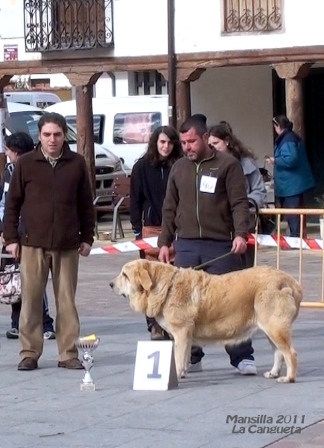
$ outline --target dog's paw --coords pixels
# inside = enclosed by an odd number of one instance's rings
[[[269,371],[267,373],[266,371],[263,375],[265,378],[270,379],[274,379],[279,377],[279,374],[275,372]]]
[[[284,377],[283,375],[281,378],[280,376],[277,380],[278,383],[291,383],[295,382],[295,379],[294,378],[290,378],[286,376]]]

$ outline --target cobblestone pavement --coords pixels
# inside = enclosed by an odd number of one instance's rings
[[[138,257],[134,254],[93,256],[81,260],[77,300],[83,334],[95,333],[100,335],[101,343],[95,354],[95,365],[92,371],[98,390],[92,393],[81,393],[79,387],[82,372],[57,369],[56,341],[46,341],[39,369],[33,372],[17,372],[19,341],[7,340],[4,335],[9,323],[10,308],[6,306],[0,306],[0,337],[1,349],[0,378],[2,418],[0,422],[1,448],[153,448],[264,448],[268,446],[276,448],[303,448],[324,446],[323,358],[324,335],[323,310],[302,309],[294,327],[294,344],[299,356],[299,375],[297,384],[283,385],[263,378],[261,373],[271,366],[272,356],[271,349],[263,335],[257,333],[253,342],[259,374],[255,377],[242,377],[230,366],[224,348],[217,346],[207,346],[203,372],[189,375],[175,390],[164,392],[133,392],[132,385],[137,341],[148,339],[143,316],[134,314],[129,308],[127,300],[116,296],[110,291],[109,282],[119,271],[124,262]],[[306,300],[318,300],[320,292],[321,253],[310,252],[305,255],[302,271]],[[282,269],[298,275],[298,251],[285,251],[282,255]],[[276,256],[274,250],[261,249],[258,263],[276,265]],[[236,416],[266,418],[273,423],[247,424],[235,424]],[[50,280],[48,286],[51,314],[55,314]],[[301,433],[295,433],[291,427],[299,425],[304,428]],[[275,423],[282,416],[285,423]],[[238,432],[241,426],[246,432]],[[110,244],[103,241],[95,244]],[[275,432],[267,433],[273,427]]]

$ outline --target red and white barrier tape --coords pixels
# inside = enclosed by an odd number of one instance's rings
[[[285,249],[299,249],[318,250],[323,249],[323,239],[302,239],[294,237],[289,237],[281,236],[279,241],[277,235],[258,235],[257,238],[254,234],[250,234],[248,241],[248,245],[255,245],[255,242],[262,246],[273,247],[278,247],[280,244],[280,248]],[[140,249],[144,250],[146,249],[157,248],[157,237],[152,237],[139,240],[114,244],[110,246],[95,248],[91,249],[91,255],[97,255],[110,253],[111,254],[124,253],[137,251]]]
[[[277,235],[258,235],[257,237],[253,234],[249,235],[248,244],[255,245],[255,242],[262,246],[272,247],[276,247],[280,246],[281,249],[300,249],[300,248],[308,250],[319,250],[323,249],[323,239],[301,239],[298,237],[292,237],[280,236],[280,240]]]
[[[118,243],[114,245],[92,249],[90,254],[95,255],[107,253],[113,254],[130,252],[137,251],[141,249],[143,250],[148,249],[157,248],[157,241],[158,237],[151,237],[138,240],[130,241],[128,242]]]

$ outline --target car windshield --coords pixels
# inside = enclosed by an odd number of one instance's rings
[[[12,112],[6,120],[6,127],[10,134],[17,132],[25,132],[31,136],[35,144],[38,143],[38,122],[44,112],[38,111],[21,111],[19,112]],[[77,136],[75,131],[72,127],[68,126],[67,141],[70,144],[76,143],[77,139]]]

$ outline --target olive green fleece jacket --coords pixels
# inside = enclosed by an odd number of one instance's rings
[[[66,142],[63,147],[63,153],[54,167],[46,160],[39,145],[37,149],[20,157],[15,166],[6,200],[4,218],[4,237],[6,244],[15,243],[51,250],[71,250],[79,248],[81,241],[92,245],[95,225],[92,195],[85,161],[82,156],[71,151]]]
[[[208,158],[197,164],[184,157],[176,162],[173,166],[170,173],[163,208],[162,231],[158,239],[158,247],[170,246],[177,235],[178,238],[197,239],[233,240],[237,235],[247,239],[250,222],[250,218],[245,179],[240,162],[231,155],[219,152],[215,152]],[[202,176],[210,176],[216,178],[216,186],[213,193],[201,192],[201,182]]]

